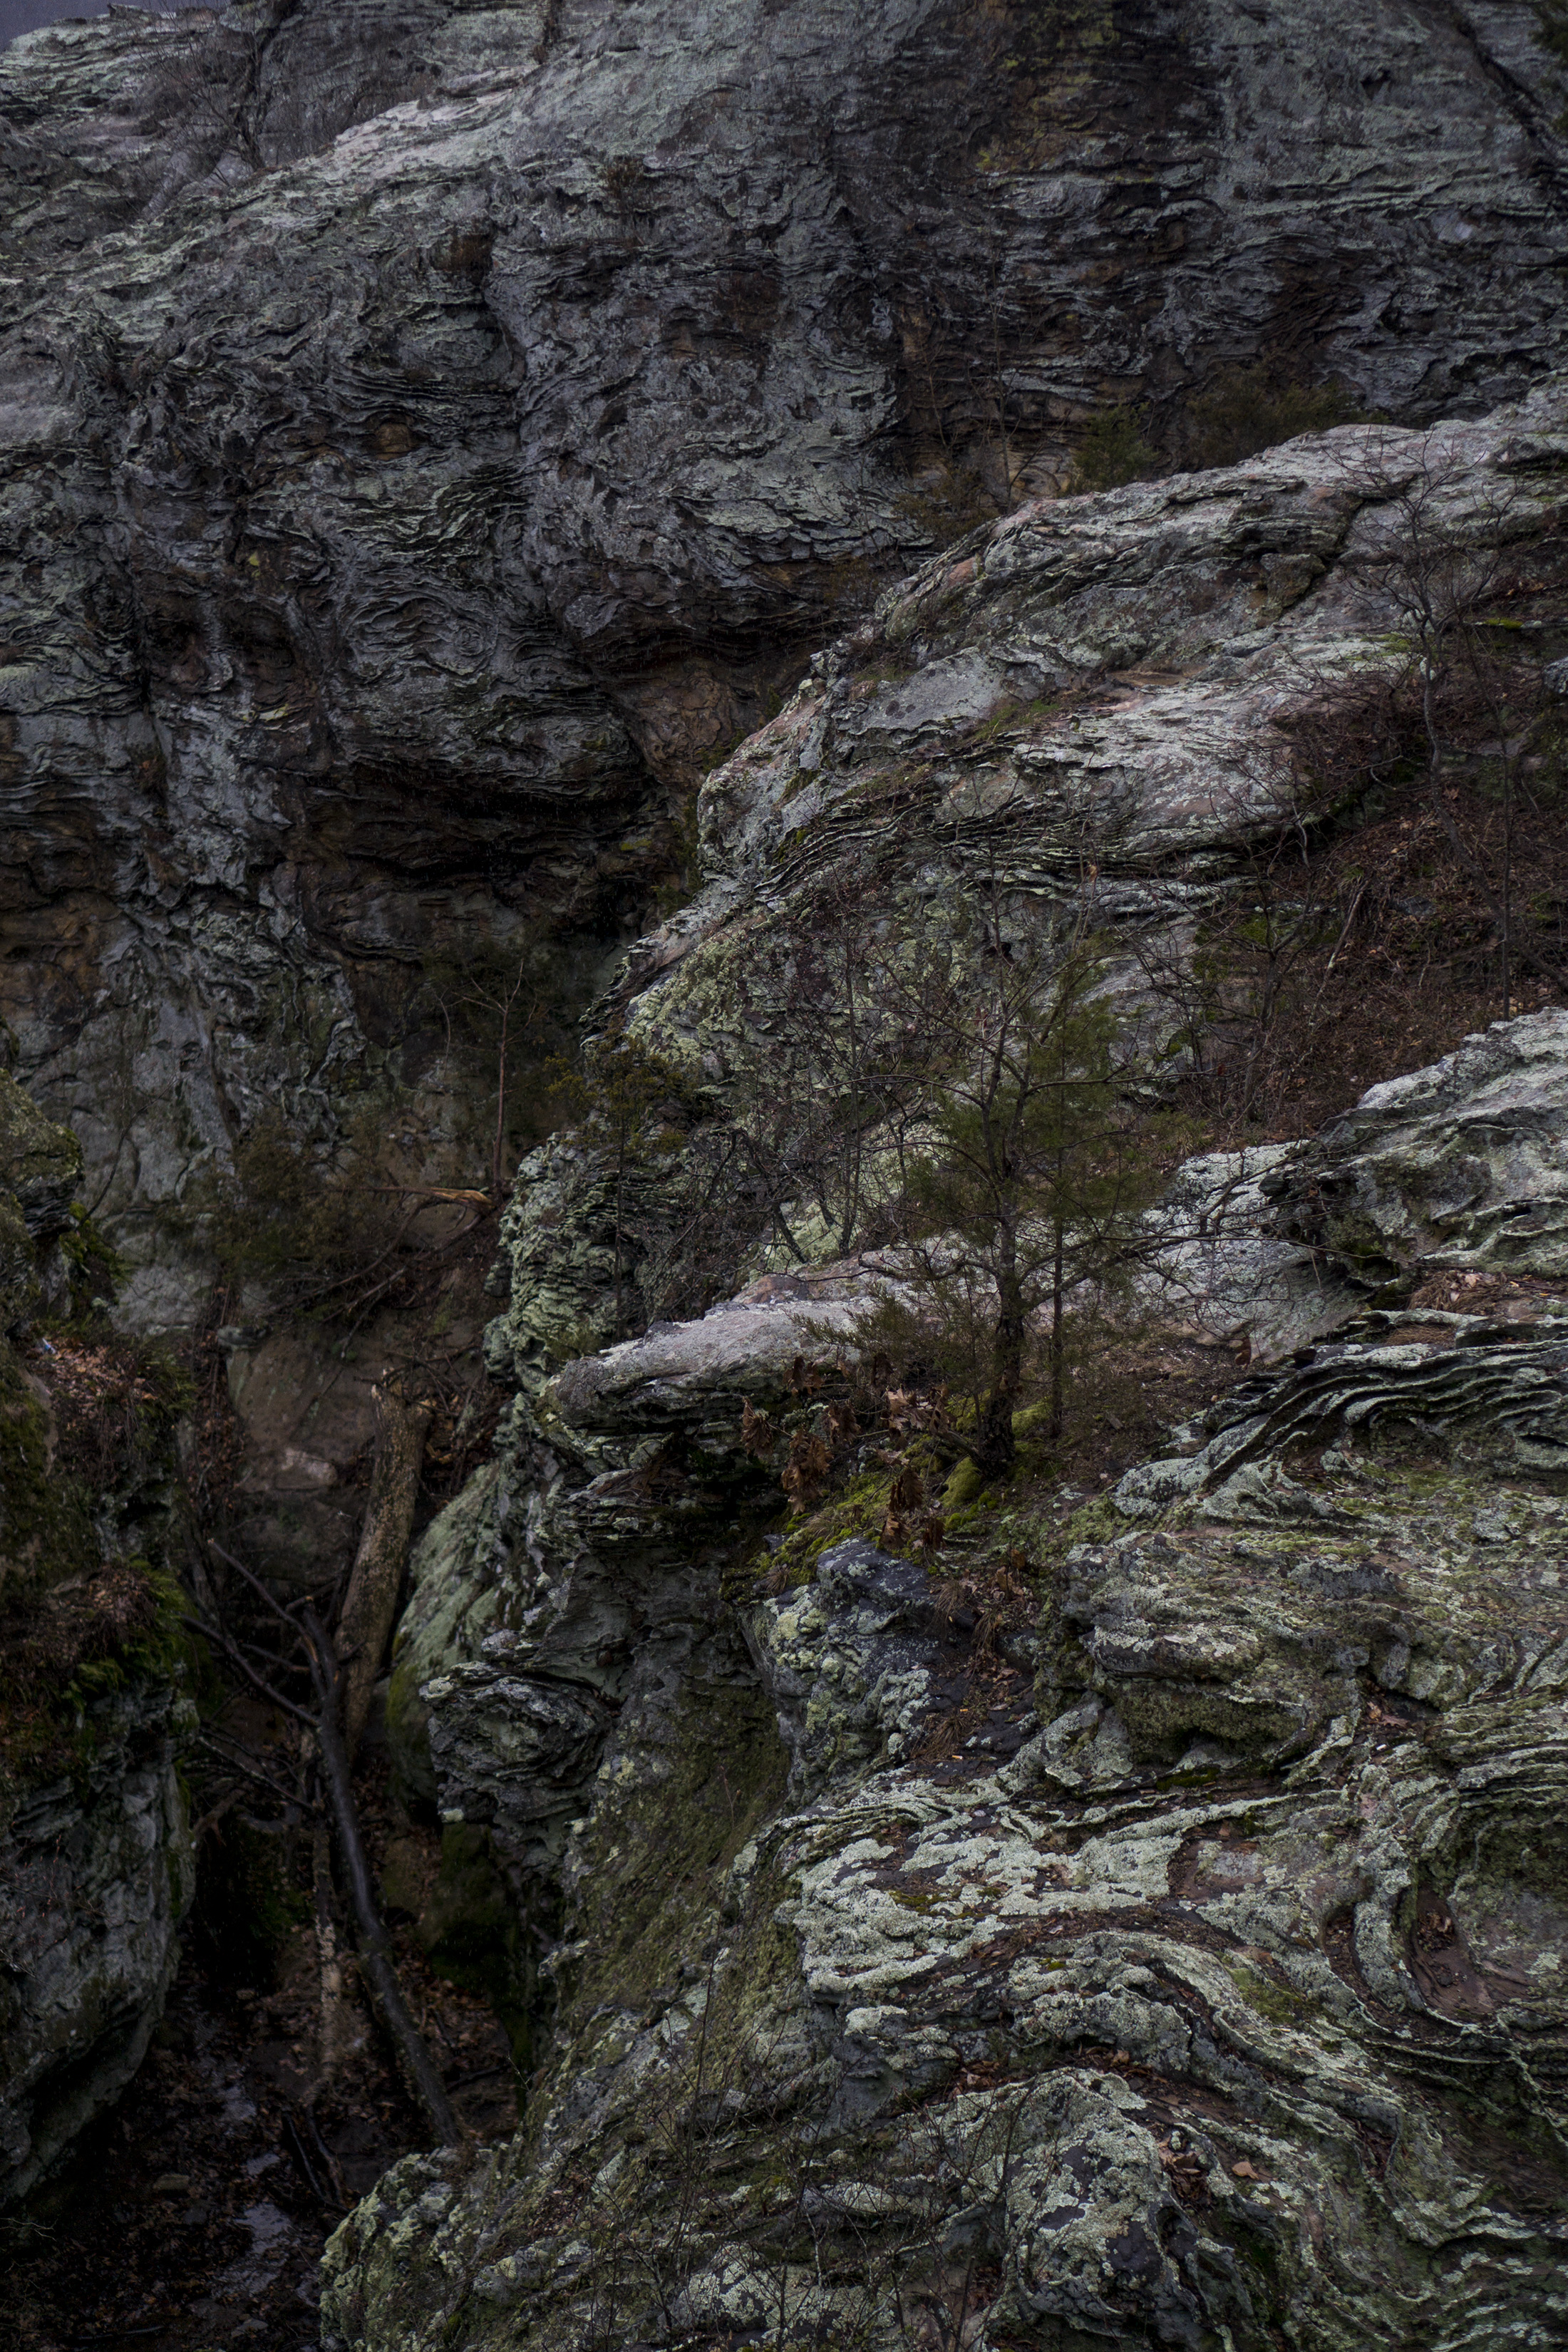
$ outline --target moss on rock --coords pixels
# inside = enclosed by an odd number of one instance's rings
[[[80,1145],[71,1129],[44,1116],[9,1072],[0,1070],[0,1188],[15,1195],[30,1234],[37,1240],[63,1230],[68,1222],[70,1202],[82,1176],[84,1161]]]

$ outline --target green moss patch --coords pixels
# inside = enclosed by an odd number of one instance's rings
[[[651,1771],[646,1759],[626,1777],[625,1798],[617,1801],[614,1790],[602,1801],[579,1883],[574,1927],[584,1954],[572,1989],[572,2007],[582,2012],[605,2002],[620,2010],[646,2002],[658,1988],[679,1983],[681,1968],[701,1946],[723,1873],[784,1790],[788,1764],[772,1707],[756,1688],[715,1681],[694,1685]]]
[[[0,1341],[0,1593],[11,1601],[23,1592],[34,1593],[86,1572],[98,1563],[100,1549],[91,1523],[90,1496],[83,1484],[56,1465],[53,1418],[46,1391],[36,1379],[29,1379],[13,1349]]]
[[[89,1767],[97,1743],[95,1717],[103,1701],[139,1684],[163,1684],[182,1678],[187,1660],[184,1597],[173,1576],[141,1559],[110,1560],[29,1599],[14,1598],[0,1613],[0,1788],[11,1792],[69,1772],[74,1778]]]

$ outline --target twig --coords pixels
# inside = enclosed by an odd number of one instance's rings
[[[321,2206],[331,2208],[338,2201],[324,2193],[316,2177],[297,2123],[291,2111],[286,2111],[284,2119],[286,2131],[293,2153],[311,2193]]]
[[[222,1632],[199,1618],[185,1613],[180,1622],[199,1633],[230,1660],[269,1704],[292,1716],[315,1731],[317,1727],[317,1718],[279,1692],[253,1669],[237,1645]]]
[[[206,1832],[216,1827],[224,1816],[238,1803],[242,1793],[240,1788],[237,1786],[230,1789],[222,1799],[193,1825],[190,1833],[193,1845],[198,1845]]]
[[[339,2202],[344,2210],[348,2210],[353,2201],[348,2196],[338,2161],[323,2140],[313,2106],[307,2106],[306,2112],[314,2142],[324,2165]]]
[[[237,1770],[268,1788],[289,1804],[300,1806],[304,1801],[298,1790],[289,1791],[279,1782],[246,1758],[241,1741],[233,1740],[231,1744],[243,1751],[239,1756],[231,1755],[216,1745],[209,1731],[205,1729],[198,1737],[198,1744],[208,1748],[226,1769]]]
[[[241,1562],[209,1537],[206,1547],[247,1581],[268,1608],[286,1623],[296,1639],[300,1637],[300,1622],[275,1598],[258,1578]]]

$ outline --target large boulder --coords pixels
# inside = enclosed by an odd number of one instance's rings
[[[1568,1010],[1556,1008],[1491,1025],[1433,1066],[1373,1087],[1287,1171],[1263,1180],[1279,1202],[1279,1228],[1373,1282],[1415,1268],[1568,1276],[1568,1171],[1562,1142],[1568,1125]]]

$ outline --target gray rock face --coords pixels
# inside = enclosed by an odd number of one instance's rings
[[[1502,1274],[1517,1267],[1561,1276],[1568,1273],[1568,1171],[1563,1139],[1568,1126],[1568,1012],[1554,1010],[1490,1026],[1433,1066],[1374,1087],[1282,1177],[1267,1183],[1279,1200],[1279,1227],[1373,1280],[1415,1266]]]
[[[931,1576],[924,1567],[887,1557],[868,1543],[851,1541],[820,1555],[810,1588],[754,1604],[746,1619],[749,1642],[792,1759],[790,1794],[803,1800],[855,1766],[905,1755],[931,1720],[953,1704],[954,1641],[942,1642]]]
[[[321,1135],[401,1077],[433,1165],[471,1148],[437,1066],[437,1018],[409,980],[527,918],[587,966],[645,913],[669,778],[727,738],[823,626],[847,573],[928,544],[920,479],[971,464],[1005,496],[1055,481],[1083,415],[1136,395],[1164,417],[1219,364],[1260,354],[1406,420],[1482,407],[1520,393],[1561,345],[1561,74],[1524,8],[1488,7],[1458,22],[1313,0],[1283,43],[1240,5],[1170,5],[1111,33],[1099,17],[894,0],[671,8],[666,0],[242,8],[59,26],[12,46],[0,63],[5,149],[5,907],[21,948],[3,967],[30,1078],[79,1127],[140,1272],[130,1311],[155,1324],[192,1319],[202,1269],[166,1216],[265,1104]],[[983,709],[994,673],[977,648],[837,727],[858,755]],[[1242,635],[1312,566],[1262,520],[1231,545],[1267,584],[1231,594]],[[1108,574],[1085,647],[1113,667],[1161,637]]]
[[[10,1074],[0,1071],[0,1347],[10,1333],[25,1326],[62,1286],[58,1238],[70,1223],[70,1205],[82,1174],[82,1150],[73,1131],[44,1117]]]
[[[706,780],[700,802],[706,888],[630,955],[616,1004],[633,1035],[705,1088],[716,1132],[752,1089],[779,1083],[769,1034],[803,971],[824,1024],[843,1019],[842,987],[815,950],[847,899],[865,921],[930,940],[963,925],[982,877],[1011,936],[1027,950],[1071,913],[1119,945],[1110,983],[1145,1022],[1152,1070],[1170,1066],[1173,1017],[1152,1010],[1144,960],[1184,957],[1197,927],[1244,871],[1247,843],[1274,836],[1289,799],[1294,735],[1319,724],[1337,692],[1397,675],[1409,659],[1409,636],[1386,566],[1400,543],[1403,499],[1417,485],[1427,528],[1447,545],[1542,551],[1558,524],[1568,384],[1554,376],[1515,408],[1420,435],[1357,425],[1289,443],[1239,467],[1023,506],[886,593],[874,617],[829,649],[785,708]],[[604,1171],[574,1144],[545,1147],[527,1170],[502,1237],[512,1265],[511,1298],[495,1360],[530,1380],[603,1321]],[[1252,1240],[1230,1176],[1215,1170],[1231,1206],[1210,1234],[1194,1197],[1189,1274],[1218,1276],[1237,1328],[1257,1319],[1242,1294],[1268,1269],[1270,1348],[1295,1343],[1335,1319],[1323,1297],[1355,1271],[1298,1256],[1296,1279],[1283,1282],[1285,1234],[1259,1215]],[[711,1160],[685,1153],[648,1178],[637,1208],[651,1285],[711,1179]],[[1529,1176],[1526,1096],[1535,1089],[1549,1125],[1555,1044],[1521,1047],[1514,1109],[1497,1046],[1500,1115],[1517,1124]],[[1399,1094],[1365,1116],[1364,1131],[1418,1116]],[[1461,1147],[1448,1142],[1449,1179],[1462,1185]],[[1163,1278],[1179,1310],[1175,1262]],[[1447,1116],[1436,1079],[1432,1119]]]
[[[44,1118],[9,1073],[0,1072],[0,1187],[14,1198],[32,1242],[50,1241],[68,1225],[70,1203],[80,1182],[83,1170],[81,1146],[71,1130]]]
[[[1300,1350],[1290,1369],[1244,1383],[1205,1416],[1205,1426],[1215,1432],[1195,1455],[1145,1464],[1130,1472],[1116,1490],[1118,1506],[1136,1516],[1154,1516],[1182,1497],[1203,1498],[1198,1508],[1266,1517],[1309,1506],[1279,1477],[1278,1462],[1293,1448],[1309,1448],[1346,1431],[1373,1431],[1384,1424],[1451,1437],[1481,1431],[1496,1461],[1538,1474],[1568,1474],[1568,1332],[1552,1317],[1522,1323],[1429,1311],[1399,1315],[1369,1313],[1344,1338]]]
[[[766,1412],[785,1399],[792,1363],[867,1295],[867,1273],[857,1264],[792,1280],[768,1279],[701,1319],[661,1328],[572,1364],[513,1406],[493,1465],[434,1523],[410,1565],[416,1592],[397,1634],[387,1717],[395,1762],[405,1786],[489,1833],[535,1951],[559,1977],[563,1908],[574,1885],[594,1878],[593,1854],[610,1843],[618,1806],[664,1781],[698,1690],[724,1723],[740,1712],[763,1727],[736,1786],[783,1760],[772,1709],[758,1689],[742,1626],[721,1596],[723,1566],[758,1513],[775,1510],[777,1489],[743,1450],[741,1423],[746,1403]]]
[[[1149,1310],[1169,1325],[1220,1338],[1247,1336],[1252,1360],[1274,1360],[1331,1330],[1354,1313],[1365,1296],[1364,1286],[1318,1250],[1281,1237],[1273,1198],[1290,1181],[1301,1146],[1271,1144],[1234,1152],[1204,1154],[1182,1164],[1144,1224],[1151,1254],[1139,1279],[1139,1293]]]
[[[83,2127],[126,2090],[142,2061],[176,1969],[179,1926],[194,1893],[194,1869],[184,1801],[175,1769],[175,1717],[194,1712],[165,1684],[142,1686],[98,1704],[89,1724],[92,1760],[81,1782],[60,1780],[0,1803],[0,2204],[23,2197],[60,2162]]]
[[[640,1666],[574,1820],[560,1802],[605,1682],[584,1672],[550,1709],[507,1688],[527,1641],[490,1634],[483,1661],[427,1684],[433,1753],[449,1738],[482,1804],[555,1813],[556,2024],[522,2136],[474,2175],[434,2157],[398,2167],[342,2227],[327,2254],[323,2343],[342,2352],[677,2343],[704,2336],[903,2346],[915,2329],[985,2352],[1074,2345],[1441,2352],[1539,2342],[1564,2321],[1568,1896],[1568,1318],[1550,1216],[1532,1222],[1486,1311],[1373,1307],[1243,1381],[1173,1453],[1080,1514],[1049,1580],[1034,1716],[1016,1696],[1005,1739],[929,1741],[967,1665],[946,1648],[929,1571],[855,1540],[824,1548],[809,1583],[743,1601],[755,1695],[776,1718],[791,1769],[742,1779],[762,1744],[731,1654],[722,1709],[687,1666],[722,1644],[725,1590],[700,1643],[661,1640],[658,1699]],[[1478,1201],[1531,1199],[1519,1138],[1549,1079],[1558,1015],[1501,1028],[1401,1086],[1416,1115],[1379,1124],[1381,1087],[1328,1140],[1369,1130],[1381,1150],[1375,1213],[1398,1235],[1426,1190],[1438,1099],[1478,1158]],[[637,1426],[702,1425],[701,1381],[738,1381],[708,1319],[574,1365],[545,1386],[554,1434],[614,1414],[621,1451]],[[578,1592],[646,1594],[653,1522],[624,1519],[587,1567],[592,1487],[529,1506],[535,1528],[576,1526]],[[573,1615],[543,1545],[534,1637],[544,1651]],[[674,1760],[696,1702],[711,1744],[696,1769],[726,1837]],[[674,1824],[689,1846],[679,1906],[650,1901]],[[1276,1280],[1291,1306],[1300,1262],[1287,1248],[1251,1265],[1265,1310]],[[1178,1221],[1214,1198],[1222,1170],[1198,1163],[1178,1189]]]

